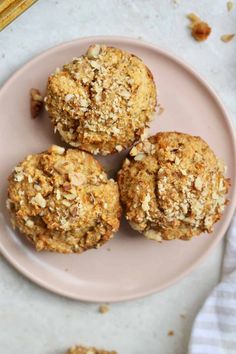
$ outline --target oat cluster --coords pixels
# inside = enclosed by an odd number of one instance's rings
[[[156,89],[152,75],[141,59],[120,49],[97,44],[90,47],[85,55],[74,59],[71,63],[64,65],[62,69],[58,69],[48,79],[47,91],[45,99],[45,107],[48,112],[54,126],[54,130],[59,132],[63,140],[72,146],[92,153],[105,155],[116,152],[129,147],[140,138],[146,127],[148,127],[154,113],[156,104]]]
[[[164,239],[189,239],[203,232],[211,232],[214,223],[219,220],[226,204],[226,193],[228,192],[229,182],[224,176],[225,169],[223,163],[218,160],[211,149],[200,137],[195,137],[186,134],[171,132],[157,134],[134,146],[118,175],[118,180],[121,197],[125,210],[126,218],[134,229],[144,234],[148,238],[160,241]]]
[[[12,223],[33,243],[38,251],[45,250],[67,253],[79,253],[91,248],[97,248],[112,237],[113,233],[119,229],[121,209],[119,202],[119,195],[117,183],[113,180],[108,178],[100,164],[89,154],[82,151],[70,149],[66,151],[63,147],[53,145],[50,149],[42,153],[29,156],[15,167],[9,178],[9,182],[7,206],[10,211]]]
[[[71,348],[64,354],[117,354],[117,352],[113,351],[100,350],[93,347],[88,348],[80,346],[75,346]]]

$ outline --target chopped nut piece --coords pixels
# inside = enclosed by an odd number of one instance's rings
[[[207,23],[203,22],[196,22],[192,27],[192,36],[193,36],[195,40],[199,41],[203,41],[207,39],[211,32],[211,29]]]
[[[70,100],[74,98],[74,94],[67,94],[65,97],[65,102],[69,102]]]
[[[198,176],[195,180],[194,185],[196,189],[200,191],[202,188],[202,181],[200,177]]]
[[[135,161],[142,161],[145,156],[145,154],[144,153],[141,153],[137,154],[134,158]]]
[[[28,219],[26,222],[26,226],[30,228],[33,228],[34,226],[34,222],[32,220]]]
[[[232,1],[228,1],[227,4],[227,10],[230,12],[233,8],[234,7],[234,3]]]
[[[49,152],[53,152],[60,155],[63,155],[65,151],[65,148],[61,147],[57,145],[52,145],[51,148],[48,149]]]
[[[90,60],[90,64],[94,69],[99,70],[100,68],[100,64],[93,60]]]
[[[144,200],[142,204],[142,208],[146,213],[150,208],[149,203],[151,199],[150,195],[148,192],[147,195],[146,195]]]
[[[70,173],[69,176],[70,180],[72,185],[76,186],[80,186],[86,183],[86,178],[84,174],[80,173]]]
[[[18,172],[20,173],[16,173],[14,179],[15,181],[19,182],[23,181],[24,177],[24,176],[23,172]]]
[[[191,33],[195,40],[198,41],[203,41],[207,39],[211,32],[211,29],[207,23],[202,21],[198,16],[193,13],[191,13],[187,15],[187,17],[191,22],[190,29],[191,27]]]
[[[120,152],[123,150],[123,147],[120,145],[116,145],[116,149],[119,153]]]
[[[40,207],[45,208],[46,206],[46,201],[42,195],[41,193],[37,193],[36,196],[31,198],[30,202],[33,204],[39,205]]]
[[[67,207],[70,207],[71,206],[70,202],[66,201],[68,200],[63,200],[62,203],[64,205]]]
[[[174,335],[174,331],[172,330],[171,329],[168,333],[168,336],[173,336]]]
[[[123,90],[120,92],[120,96],[124,97],[125,99],[129,99],[131,95],[129,91],[125,90]]]
[[[6,207],[9,211],[11,208],[11,200],[8,198],[6,201]]]
[[[100,305],[99,308],[99,312],[102,314],[104,314],[110,311],[110,310],[109,306],[105,305]]]
[[[235,34],[224,34],[226,35],[222,35],[221,38],[222,41],[227,43],[228,42],[232,40],[235,36]]]
[[[33,87],[30,91],[30,106],[31,116],[32,118],[36,118],[39,114],[43,106],[43,98],[41,95],[39,90],[34,88]]]
[[[158,241],[162,241],[162,238],[161,233],[154,230],[149,230],[145,232],[144,235],[149,239]]]
[[[149,132],[149,128],[145,128],[143,131],[143,133],[141,135],[141,141],[143,141],[148,138]]]
[[[57,161],[54,165],[55,170],[59,173],[63,175],[64,174],[72,172],[73,169],[71,164],[63,161],[58,160],[60,161]]]
[[[197,22],[201,22],[200,18],[195,14],[194,13],[190,13],[186,15],[188,16],[187,17],[192,23]]]
[[[92,45],[88,48],[87,53],[88,54],[86,54],[89,59],[93,59],[98,57],[101,49],[100,45],[96,44]]]
[[[136,147],[135,146],[131,149],[130,154],[130,156],[136,156],[138,153],[138,151]]]
[[[64,197],[68,200],[72,200],[76,199],[76,195],[74,194],[64,194]]]
[[[72,216],[75,217],[76,216],[78,212],[78,208],[76,207],[72,207],[70,211]]]

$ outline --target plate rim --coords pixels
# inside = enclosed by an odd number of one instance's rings
[[[173,53],[168,49],[146,41],[126,36],[100,35],[96,36],[88,36],[75,39],[58,44],[49,48],[38,54],[17,69],[3,84],[0,89],[0,97],[8,87],[17,77],[24,70],[33,63],[44,58],[44,57],[58,49],[65,49],[70,46],[76,44],[80,45],[84,42],[103,42],[110,41],[134,45],[144,48],[150,49],[160,54],[181,66],[184,70],[188,72],[199,82],[200,82],[214,100],[221,111],[230,134],[233,146],[233,161],[236,166],[236,135],[234,126],[221,99],[205,78],[204,78],[184,60],[177,55]],[[0,242],[0,252],[13,267],[32,282],[55,294],[76,300],[88,302],[118,302],[137,299],[156,293],[165,289],[176,283],[192,272],[192,270],[200,264],[220,241],[226,233],[234,213],[236,206],[236,188],[232,188],[232,196],[220,235],[212,241],[206,252],[203,254],[184,271],[180,274],[162,285],[154,286],[150,289],[138,291],[134,294],[121,295],[109,297],[97,296],[92,294],[88,296],[78,295],[73,291],[61,289],[44,281],[44,280],[28,270],[17,261]]]

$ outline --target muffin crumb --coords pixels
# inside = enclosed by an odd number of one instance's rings
[[[171,330],[168,332],[168,336],[174,336],[174,332],[175,331]]]
[[[99,308],[99,312],[102,314],[104,314],[110,311],[110,307],[107,305],[100,305]]]
[[[36,118],[39,114],[42,109],[43,105],[43,98],[41,95],[39,90],[34,88],[33,87],[30,91],[30,108],[31,116],[32,118]]]

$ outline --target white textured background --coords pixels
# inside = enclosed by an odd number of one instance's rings
[[[192,274],[171,288],[163,292],[140,300],[112,305],[109,313],[102,315],[97,312],[98,305],[81,303],[51,294],[28,281],[19,274],[0,257],[0,352],[8,354],[62,354],[64,349],[75,343],[81,343],[116,349],[121,354],[187,354],[187,347],[193,319],[207,295],[219,280],[223,246],[223,242]],[[125,0],[41,0],[0,33],[0,85],[4,82],[14,71],[31,58],[47,48],[65,41],[83,36],[107,34],[112,35],[122,35],[146,40],[168,49],[180,56],[195,68],[217,91],[236,123],[236,39],[228,44],[222,43],[219,38],[223,33],[236,33],[236,8],[229,14],[226,9],[226,0],[179,0],[177,6],[170,0]],[[190,12],[195,12],[212,25],[213,33],[205,43],[197,43],[192,40],[187,29],[188,22],[184,16]],[[170,329],[176,333],[171,338],[167,334]]]

